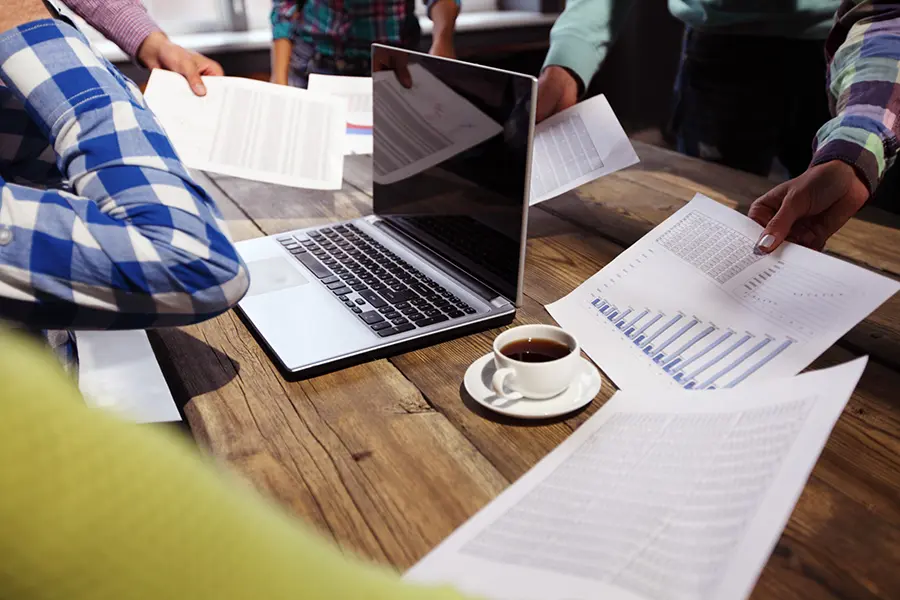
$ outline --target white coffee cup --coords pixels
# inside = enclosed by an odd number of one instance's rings
[[[497,370],[492,379],[492,389],[500,397],[514,400],[523,398],[536,399],[547,399],[557,396],[570,386],[576,377],[580,364],[580,347],[575,337],[559,327],[547,325],[524,325],[507,330],[496,337],[493,344],[494,361]],[[525,362],[511,358],[501,352],[510,343],[528,340],[549,340],[565,345],[569,348],[569,353],[560,358],[544,362]]]

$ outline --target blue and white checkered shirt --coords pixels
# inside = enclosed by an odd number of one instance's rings
[[[83,35],[66,23],[47,19],[0,33],[0,290],[0,319],[45,329],[82,328],[142,328],[180,325],[204,320],[231,308],[246,292],[249,281],[247,271],[228,236],[224,222],[211,198],[192,181],[157,120],[146,107],[139,91],[108,62],[95,53]]]

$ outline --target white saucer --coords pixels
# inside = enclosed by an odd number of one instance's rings
[[[479,404],[490,410],[504,415],[526,419],[545,419],[570,413],[590,403],[602,389],[602,379],[600,373],[592,363],[581,357],[581,371],[568,389],[553,398],[542,400],[524,398],[513,400],[496,395],[491,388],[491,380],[495,371],[493,353],[489,353],[474,362],[466,371],[464,379],[465,388],[471,397]]]

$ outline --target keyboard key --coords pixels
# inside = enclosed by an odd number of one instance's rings
[[[360,292],[360,295],[372,306],[377,309],[386,306],[387,303],[377,294],[370,290]]]
[[[414,323],[419,327],[424,327],[447,321],[450,319],[446,316],[440,315],[420,320]]]
[[[353,312],[358,314],[362,313],[362,309],[356,306],[355,305],[352,309]]]
[[[396,328],[392,327],[391,328],[383,329],[377,332],[379,336],[384,337],[388,337],[400,333]]]
[[[369,311],[359,314],[360,318],[365,322],[370,325],[384,321],[381,315],[374,311]]]
[[[367,285],[363,283],[358,283],[360,284],[352,285],[351,287],[354,291],[359,292],[361,292],[368,289]]]
[[[408,320],[405,318],[397,316],[399,317],[390,320],[395,325],[402,325],[408,323]]]
[[[357,305],[363,305],[365,304],[365,300],[362,298],[357,298],[355,301]]]
[[[307,250],[303,248],[298,246],[298,247],[291,249],[290,250],[291,254],[297,255],[298,254],[302,254],[307,252]]]
[[[411,307],[408,307],[400,310],[401,314],[408,316],[415,314],[418,314],[419,311],[415,308]]]
[[[326,278],[322,280],[322,283],[329,284],[331,284],[336,283],[340,281],[338,277],[332,276]]]
[[[333,293],[338,296],[346,296],[346,295],[351,293],[353,291],[349,288],[345,287],[339,287],[341,288],[331,290]]]
[[[435,309],[431,308],[433,309],[428,309],[424,310],[424,314],[429,317],[432,317],[441,316],[442,314],[439,310]]]
[[[449,310],[451,311],[446,311],[446,315],[451,318],[456,318],[463,317],[464,313],[460,311],[456,310]]]
[[[404,287],[402,291],[396,291],[389,289],[381,290],[381,295],[389,302],[393,304],[409,301],[416,297],[414,293]]]
[[[408,315],[408,317],[411,321],[416,322],[420,321],[427,318],[426,316],[420,313],[416,312],[416,313]]]
[[[462,309],[467,314],[474,314],[477,312],[472,308],[470,307],[466,307]]]
[[[395,308],[400,309],[408,308],[410,306],[409,303],[405,302],[400,302],[402,303],[397,303],[395,306]]]
[[[414,330],[415,326],[407,322],[403,324],[397,325],[393,328],[399,333],[402,333]]]
[[[350,308],[354,308],[356,307],[353,301],[349,300],[347,300],[344,302],[346,306]]]
[[[282,243],[282,244],[294,242],[294,238],[291,236],[282,236],[284,237],[280,237],[276,238],[278,242]]]
[[[394,308],[390,305],[386,305],[378,309],[379,312],[383,314],[394,312]]]
[[[308,253],[294,256],[313,273],[317,278],[322,279],[331,276],[332,274],[330,270],[319,262],[315,257]]]
[[[330,283],[327,283],[327,287],[332,290],[341,289],[339,288],[345,287],[344,283],[338,280]],[[327,278],[330,279],[338,279],[334,277],[330,277],[332,278]]]
[[[388,321],[383,321],[370,326],[373,331],[378,331],[386,329],[392,326],[391,325]]]
[[[383,314],[386,316],[384,317],[388,319],[393,319],[398,318],[401,316],[399,312],[395,311],[391,311]]]

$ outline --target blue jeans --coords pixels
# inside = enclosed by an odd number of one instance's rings
[[[312,45],[301,40],[296,40],[293,45],[288,78],[288,84],[294,87],[307,88],[309,75],[313,73],[328,75],[359,76],[371,76],[370,59],[338,59],[318,53]]]

